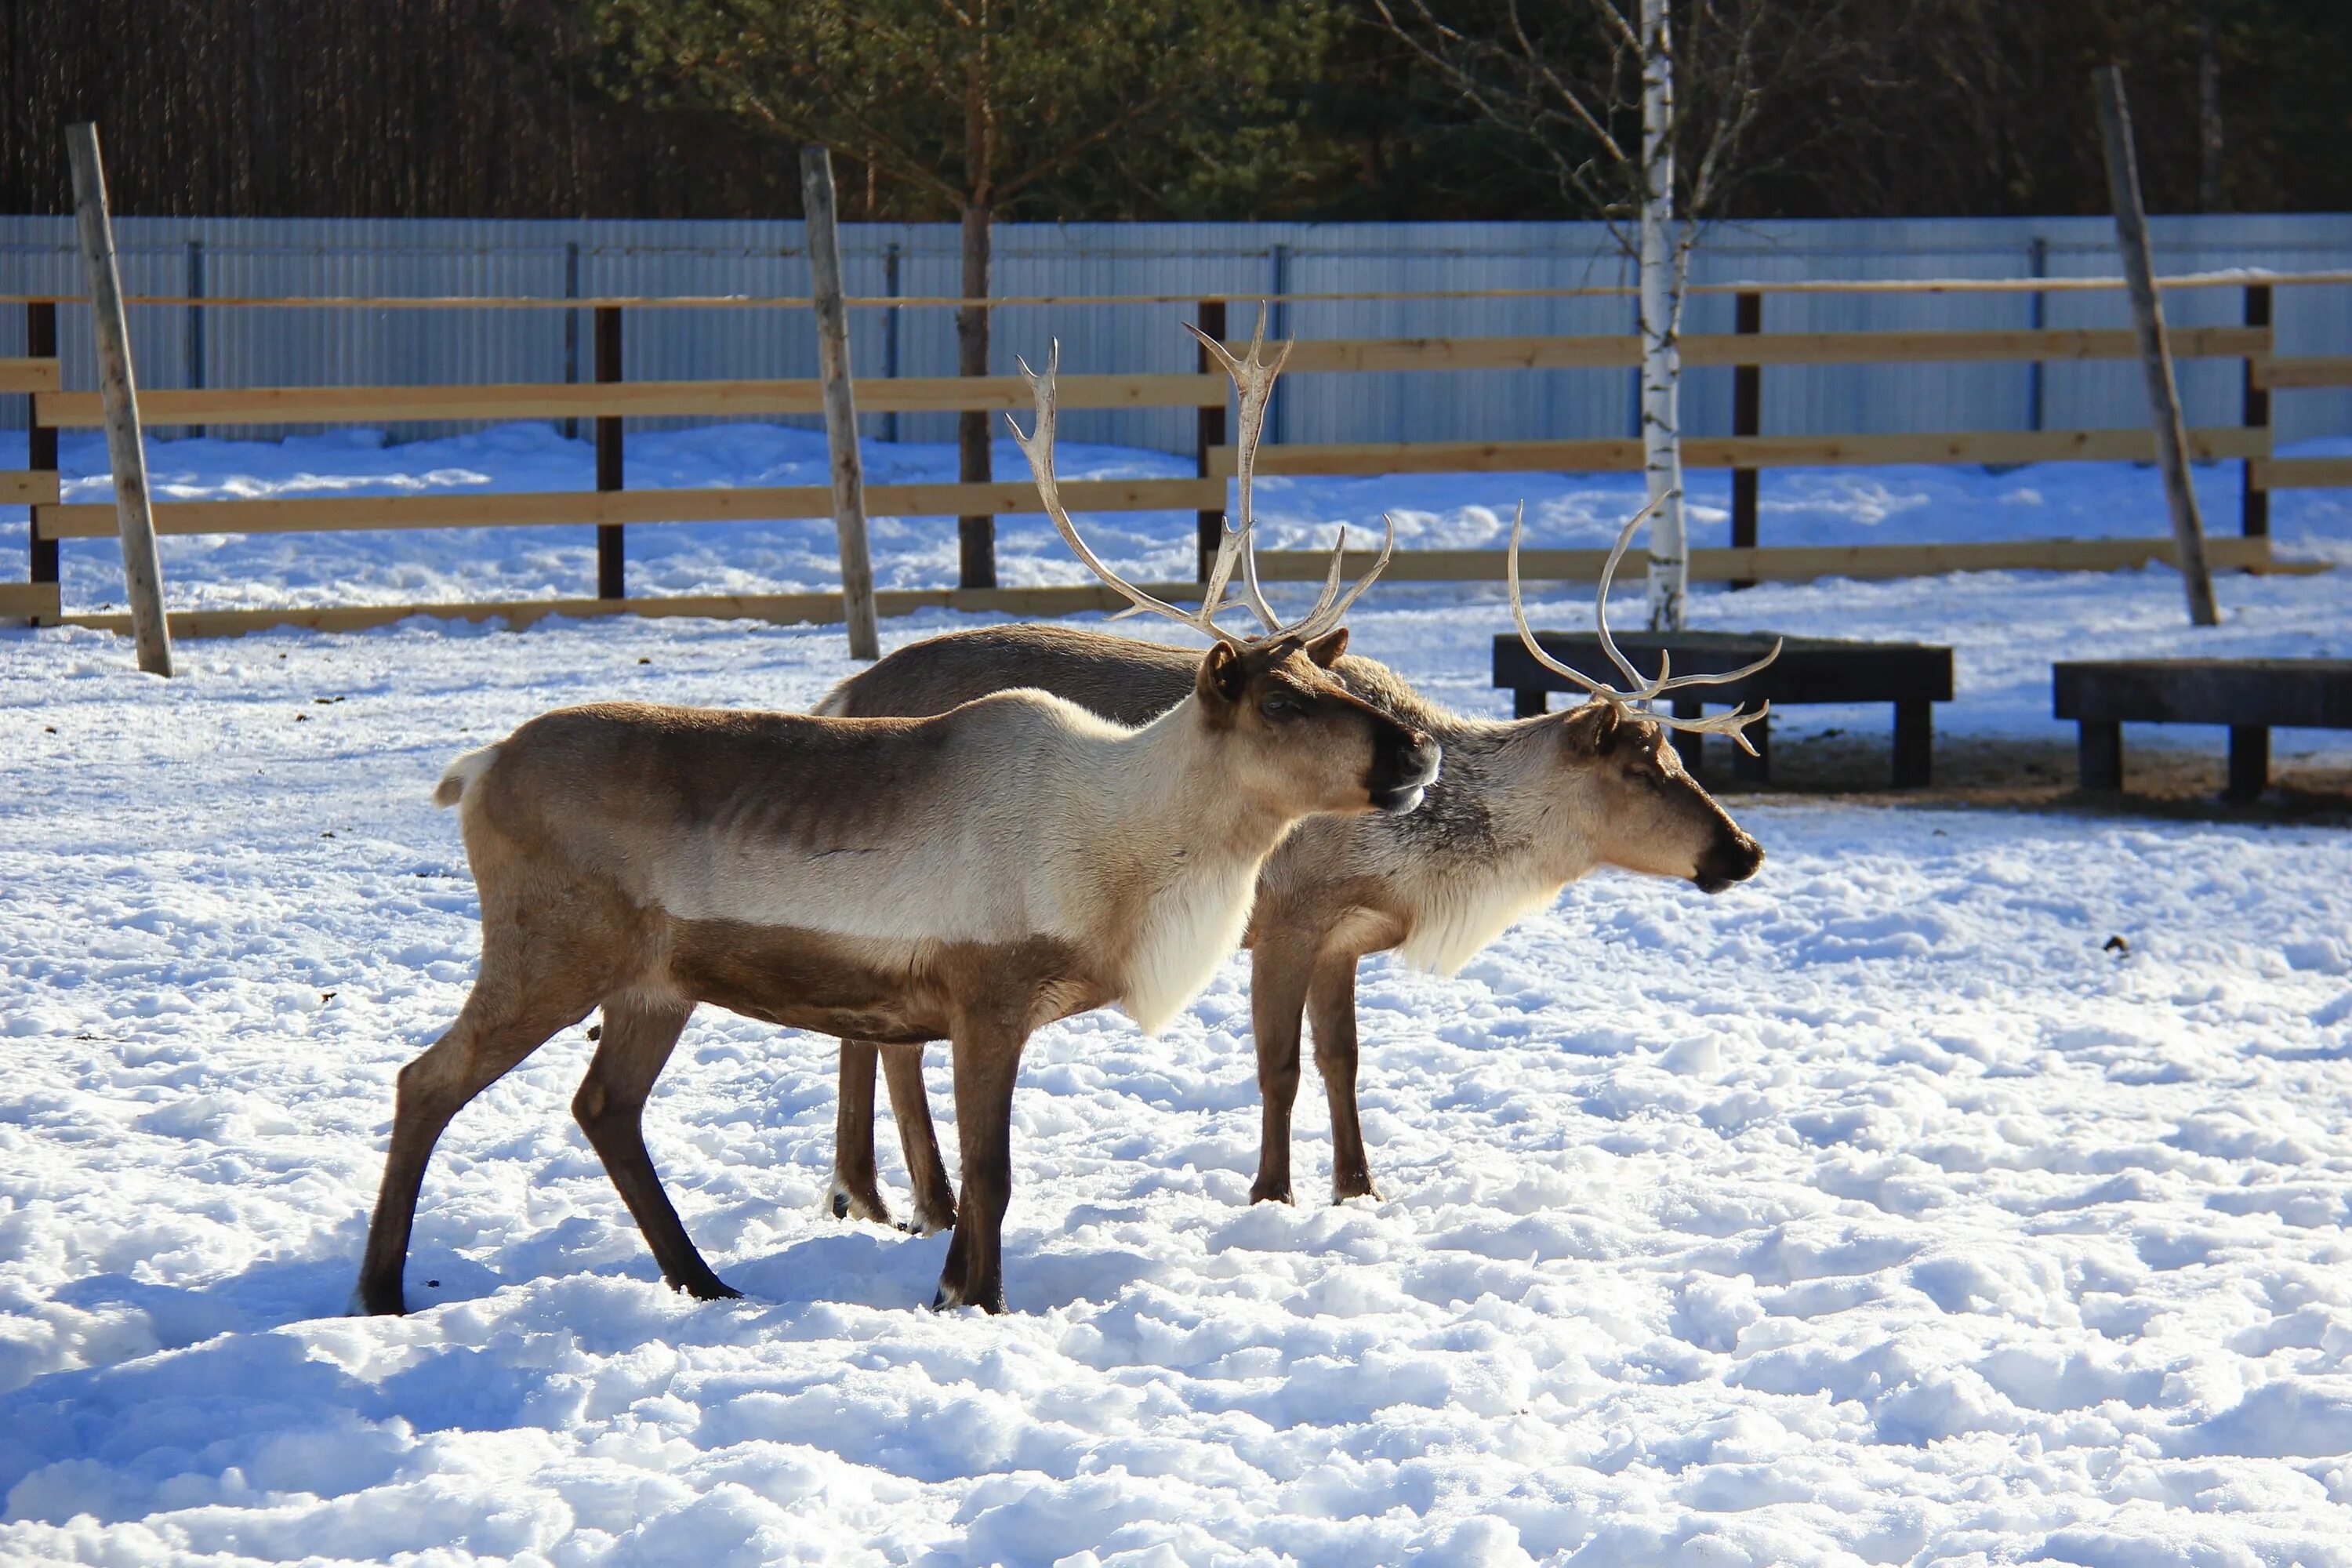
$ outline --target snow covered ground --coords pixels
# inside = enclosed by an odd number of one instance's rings
[[[452,823],[425,796],[446,758],[550,706],[599,697],[802,707],[847,669],[833,629],[618,621],[182,644],[180,680],[141,678],[121,641],[71,629],[0,635],[0,1562],[1114,1563],[2352,1564],[2352,847],[2338,828],[1733,798],[1771,857],[1758,879],[1723,895],[1602,875],[1446,980],[1367,963],[1362,1094],[1381,1204],[1247,1207],[1257,1120],[1239,963],[1157,1042],[1101,1014],[1042,1032],[1018,1092],[1005,1320],[924,1312],[943,1249],[823,1212],[834,1088],[827,1043],[707,1013],[689,1029],[647,1125],[687,1223],[746,1301],[704,1306],[671,1295],[566,1110],[588,1044],[560,1037],[457,1120],[428,1175],[404,1321],[343,1319],[398,1067],[446,1025],[472,972],[475,904]],[[1951,639],[1962,679],[1940,732],[2049,737],[2047,662],[2061,652],[2351,652],[2352,574],[2221,582],[2228,625],[2192,640],[2170,574],[1980,577],[1702,594],[1702,623]],[[168,543],[178,603],[577,592],[591,572],[583,530]],[[2160,500],[2145,472],[2085,467],[1990,476],[1916,470],[1775,477],[1768,539],[2161,531]],[[158,479],[188,489],[581,480],[582,452],[520,426],[458,443],[165,444]],[[1416,543],[1486,542],[1527,484],[1544,541],[1599,539],[1630,485],[1497,476],[1297,485],[1269,498],[1278,531],[1398,507]],[[1484,676],[1498,598],[1474,588],[1379,591],[1356,637],[1458,706],[1500,712]],[[645,591],[822,583],[827,528],[633,530],[633,570]],[[798,434],[747,427],[633,443],[640,483],[777,476],[814,451]],[[2352,497],[2281,497],[2283,547],[2352,562]],[[915,521],[877,531],[885,581],[942,581],[952,530]],[[1129,565],[1179,569],[1190,520],[1099,520]],[[1070,576],[1026,519],[1007,531],[1008,576]],[[1299,1111],[1301,1194],[1328,1173],[1325,1120],[1311,1089]],[[70,600],[116,595],[104,549],[68,550]],[[1093,448],[1066,473],[1172,470],[1167,458]],[[2343,736],[2305,735],[2294,755],[2342,763]],[[1541,623],[1590,619],[1573,593],[1538,606]],[[949,621],[885,622],[893,643]],[[939,453],[877,453],[928,474]]]

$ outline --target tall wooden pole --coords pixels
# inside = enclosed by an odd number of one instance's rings
[[[879,658],[877,631],[835,209],[834,179],[827,148],[812,147],[802,151],[803,198],[833,489],[850,656],[869,660]]]
[[[2126,100],[2119,67],[2110,66],[2095,70],[2100,124],[2120,248],[2138,335],[2159,464],[2165,482],[2178,557],[2192,622],[2201,626],[2219,624],[2202,523],[2189,473],[2185,432],[2160,301],[2156,289]]]
[[[163,608],[160,563],[152,514],[125,314],[111,234],[97,126],[84,121],[66,128],[79,241],[89,283],[100,386],[126,580],[126,595],[133,624],[140,668],[167,678],[173,673],[170,637]]]

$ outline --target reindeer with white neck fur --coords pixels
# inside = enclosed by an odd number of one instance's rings
[[[1523,613],[1517,567],[1524,510],[1512,529],[1508,578],[1514,622],[1535,657],[1591,693],[1580,708],[1507,723],[1458,715],[1423,699],[1384,665],[1349,654],[1329,666],[1348,689],[1443,742],[1446,764],[1421,810],[1404,818],[1316,818],[1300,825],[1265,865],[1244,944],[1252,953],[1252,1005],[1264,1126],[1253,1200],[1291,1201],[1290,1122],[1299,1079],[1302,1023],[1309,1023],[1333,1122],[1333,1201],[1375,1195],[1358,1115],[1355,978],[1360,957],[1390,949],[1415,966],[1451,973],[1517,919],[1550,904],[1565,886],[1601,866],[1689,880],[1711,894],[1756,873],[1764,853],[1683,767],[1667,731],[1722,733],[1752,751],[1742,731],[1763,712],[1684,719],[1647,710],[1649,703],[1676,689],[1740,680],[1772,659],[1725,675],[1643,679],[1618,648],[1607,625],[1607,598],[1615,570],[1649,508],[1625,524],[1601,577],[1595,616],[1604,647],[1630,683],[1622,692],[1553,659],[1538,644]],[[819,711],[871,715],[930,713],[1009,686],[1042,688],[1125,722],[1139,721],[1182,695],[1187,658],[1178,650],[1073,626],[1013,626],[946,635],[899,650],[837,687]],[[915,1192],[910,1231],[944,1226],[954,1206],[925,1101],[919,1051],[844,1039],[833,1198],[835,1215],[888,1221],[873,1159],[874,1075],[878,1053]],[[1245,473],[1239,505],[1247,529],[1250,500]]]
[[[1217,625],[1230,578],[1252,548],[1246,527],[1227,532],[1198,612],[1177,609],[1127,584],[1094,556],[1062,509],[1054,473],[1055,369],[1034,384],[1036,422],[1024,441],[1046,507],[1081,560],[1130,601],[1213,638],[1180,698],[1138,727],[1120,725],[1040,690],[998,692],[930,719],[845,719],[610,703],[551,712],[449,766],[435,798],[457,808],[482,907],[481,972],[453,1027],[400,1073],[394,1121],[357,1295],[362,1310],[398,1313],[415,1208],[430,1152],[454,1114],[553,1035],[602,1005],[603,1037],[572,1108],[672,1285],[705,1299],[733,1295],[697,1250],[662,1186],[642,1138],[642,1109],[694,1007],[706,1003],[777,1024],[910,1047],[947,1038],[954,1059],[964,1190],[935,1304],[1003,1309],[1000,1231],[1009,1196],[1011,1094],[1025,1039],[1045,1022],[1114,1004],[1152,1030],[1188,1003],[1242,935],[1261,866],[1293,826],[1310,813],[1409,812],[1437,771],[1437,748],[1327,673],[1345,637],[1338,622],[1381,567],[1340,595],[1339,558],[1313,611],[1252,638]],[[1262,412],[1272,374],[1254,350],[1232,366],[1246,407]]]

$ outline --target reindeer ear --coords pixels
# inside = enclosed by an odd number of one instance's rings
[[[1615,704],[1595,700],[1585,703],[1571,710],[1562,728],[1563,741],[1587,754],[1598,755],[1607,751],[1619,733],[1621,719]]]
[[[1342,626],[1307,643],[1304,649],[1313,663],[1325,669],[1332,668],[1348,647],[1349,637],[1349,628]]]
[[[1212,645],[1203,659],[1196,683],[1198,694],[1203,700],[1229,704],[1238,703],[1245,693],[1248,677],[1244,659],[1231,644],[1221,641]]]

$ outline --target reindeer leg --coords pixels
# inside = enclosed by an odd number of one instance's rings
[[[1291,1121],[1299,1080],[1302,1014],[1314,968],[1310,953],[1290,946],[1262,946],[1253,950],[1252,993],[1253,1022],[1262,1106],[1261,1165],[1251,1190],[1251,1202],[1294,1202],[1291,1174]]]
[[[1333,1192],[1335,1204],[1357,1196],[1381,1198],[1370,1177],[1360,1123],[1357,1092],[1359,1052],[1354,1004],[1358,954],[1328,952],[1315,964],[1307,1004],[1314,1037],[1316,1062],[1325,1084],[1333,1130]]]
[[[559,1031],[580,1020],[594,1004],[594,998],[552,993],[539,995],[507,982],[499,967],[486,959],[484,978],[477,983],[451,1029],[398,1073],[395,1110],[384,1173],[374,1209],[353,1306],[366,1314],[404,1313],[403,1277],[422,1179],[436,1141],[459,1110]]]
[[[882,1061],[891,1106],[914,1194],[912,1215],[903,1227],[918,1237],[950,1228],[955,1223],[956,1196],[945,1175],[943,1161],[929,1111],[922,1071],[921,1047],[892,1046],[882,1049]]]
[[[993,1314],[1005,1311],[1002,1275],[1002,1226],[1010,1194],[1010,1123],[1013,1089],[1027,1031],[993,1019],[960,1025],[952,1041],[956,1098],[961,1162],[961,1194],[952,1238],[933,1308],[976,1305]]]
[[[835,1146],[829,1199],[835,1218],[855,1218],[887,1225],[893,1223],[887,1206],[879,1192],[874,1155],[874,1084],[879,1047],[872,1041],[845,1038],[840,1041]]]
[[[608,998],[605,1003],[602,1040],[572,1103],[573,1113],[646,1239],[667,1283],[701,1300],[732,1299],[740,1293],[719,1280],[696,1247],[666,1193],[643,1140],[643,1108],[691,1012],[692,1006]]]

